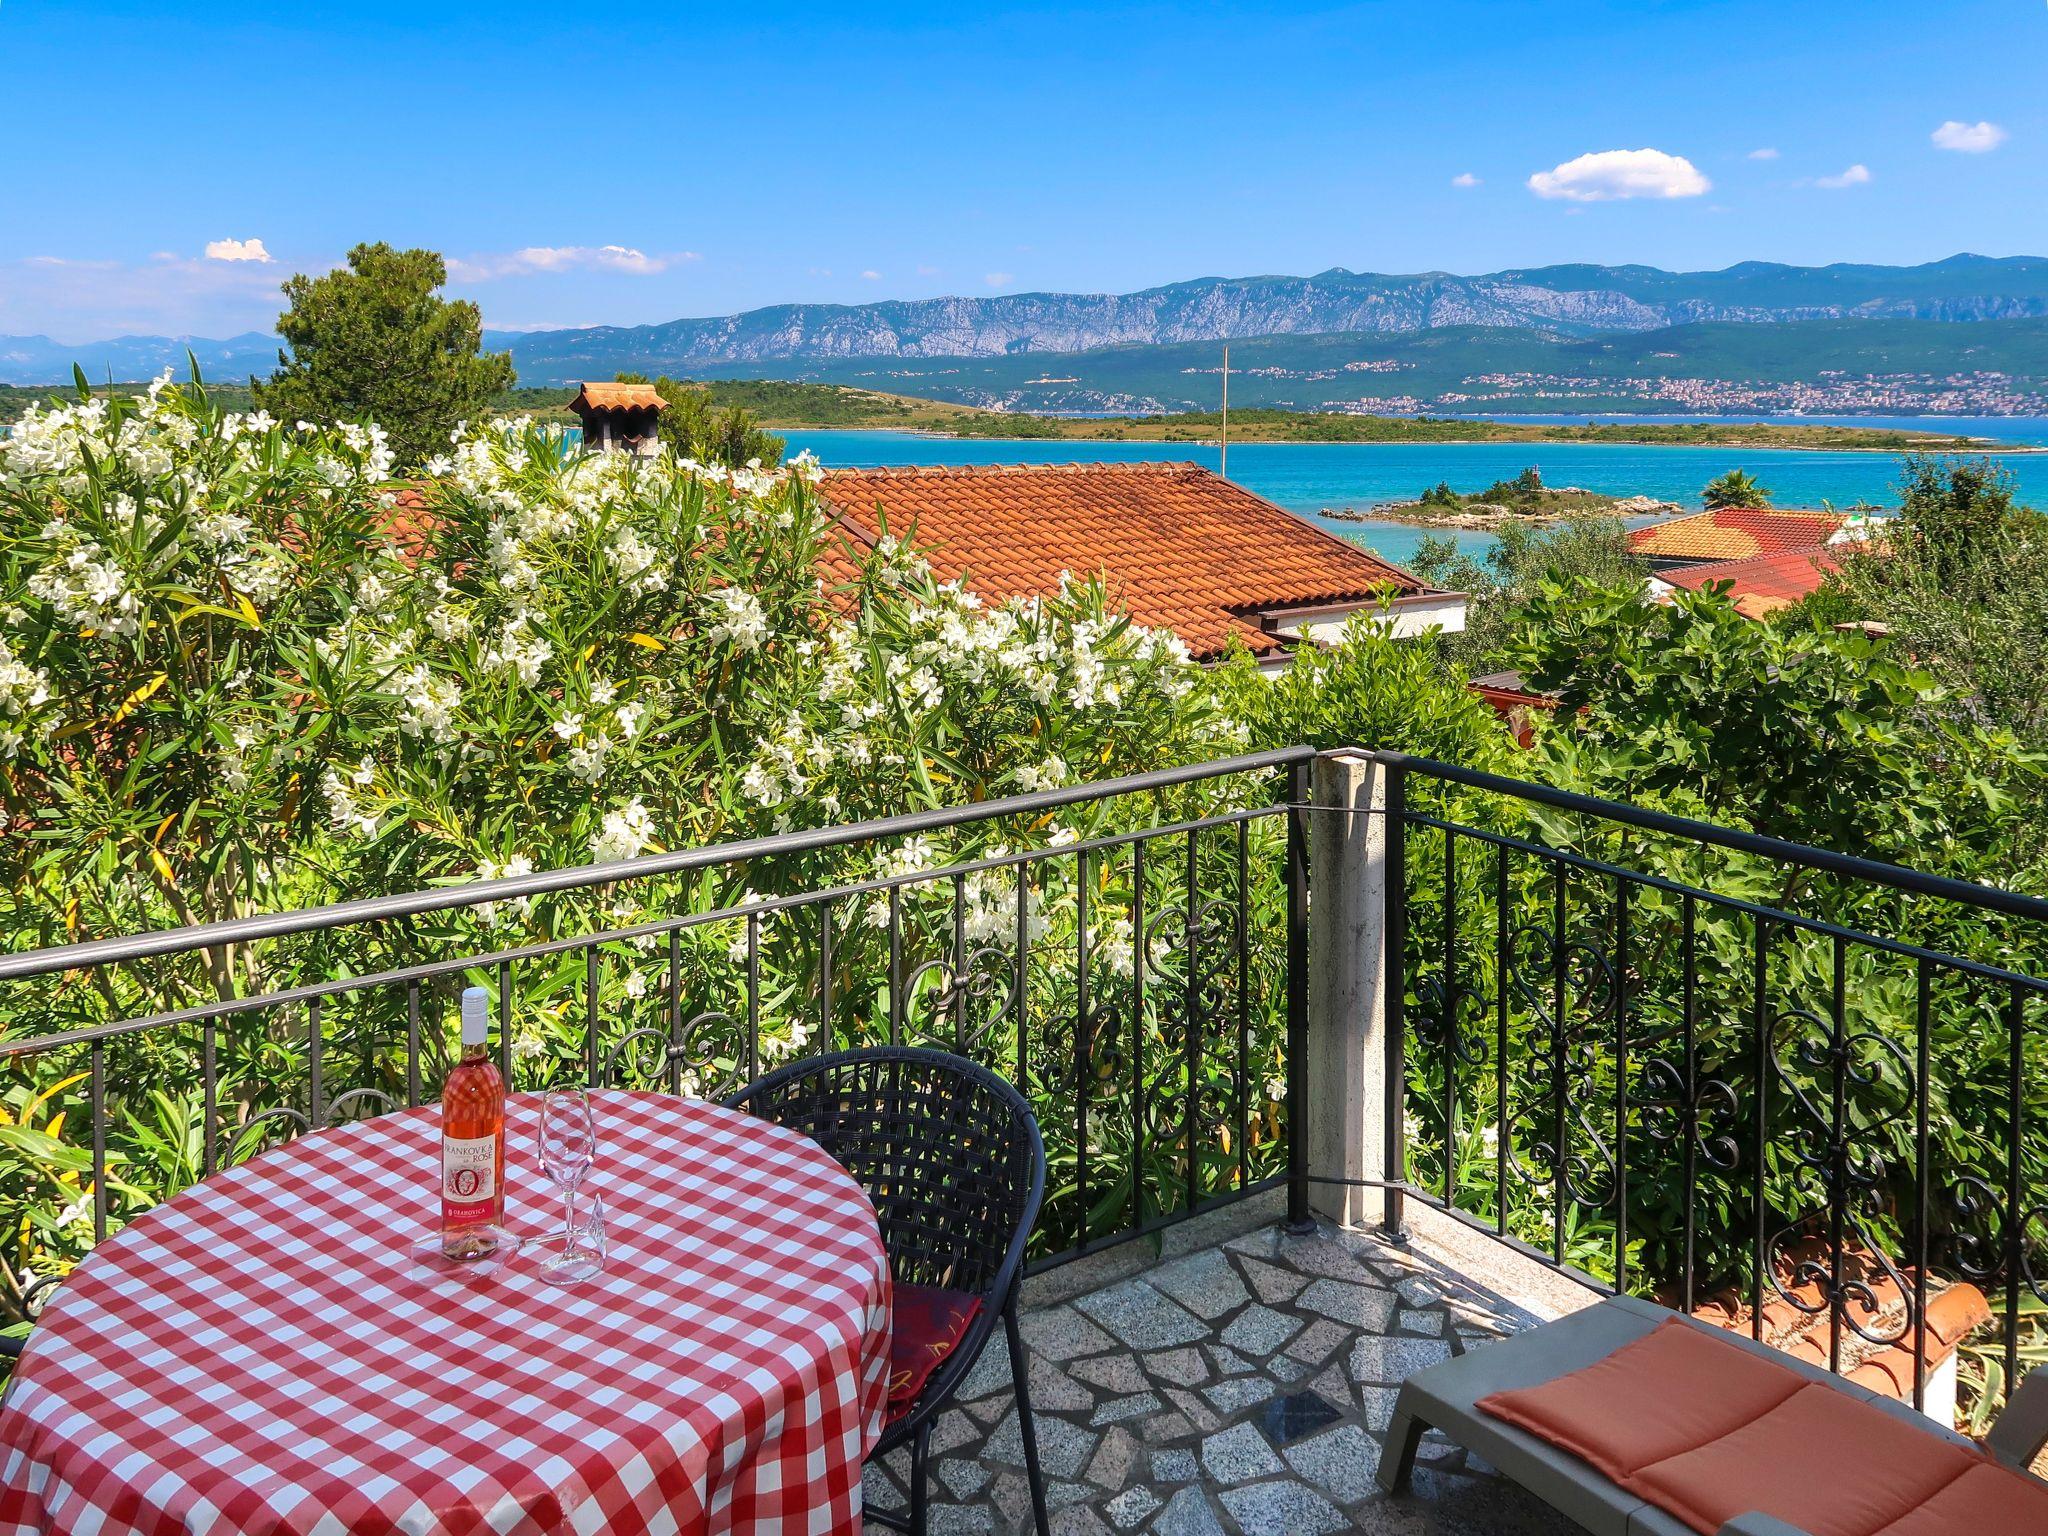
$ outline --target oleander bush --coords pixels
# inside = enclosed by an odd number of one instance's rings
[[[474,426],[402,484],[376,428],[324,428],[216,409],[199,388],[163,388],[32,413],[0,445],[0,780],[10,827],[0,864],[0,932],[16,951],[859,820],[1218,756],[1243,739],[1173,635],[1132,625],[1093,583],[998,607],[936,581],[911,546],[846,544],[820,509],[807,462],[774,472],[568,452],[556,432],[513,421]],[[11,1210],[4,1295],[18,1307],[30,1276],[61,1272],[94,1239],[96,1195],[111,1223],[311,1119],[364,1112],[435,1085],[452,993],[467,981],[506,987],[515,1080],[525,1087],[572,1073],[714,1093],[818,1040],[823,908],[744,912],[774,898],[1092,836],[1271,797],[1269,783],[1225,782],[952,832],[579,889],[0,987],[0,1037],[15,1042],[345,978],[729,909],[714,923],[531,958],[292,1005],[227,1013],[10,1058],[0,1099],[0,1182]],[[1276,825],[1247,827],[1249,946],[1240,972],[1217,909],[1185,910],[1187,859],[1206,899],[1236,892],[1237,831],[1225,826],[1160,846],[1148,871],[1118,848],[1088,861],[1093,1038],[1078,1053],[1072,1035],[1081,873],[1076,855],[1029,866],[1019,968],[1018,874],[1008,867],[902,888],[895,913],[901,998],[889,997],[890,899],[873,894],[830,903],[832,1039],[933,1038],[1006,1063],[1023,1056],[1057,1169],[1045,1240],[1059,1245],[1145,1217],[1197,1195],[1271,1173],[1276,1155],[1281,902]],[[1235,1021],[1240,985],[1251,1051],[1185,1045],[1185,1007]],[[1135,1033],[1132,911],[1144,877],[1147,1001]],[[94,1065],[107,1088],[103,1179],[90,1158]],[[425,1062],[410,1078],[404,1041],[418,1007]],[[1124,1090],[1158,1080],[1141,1125]],[[1075,1141],[1083,1097],[1097,1102],[1085,1148]],[[1185,1121],[1191,1076],[1208,1123]]]

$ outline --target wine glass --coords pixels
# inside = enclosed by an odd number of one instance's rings
[[[577,1192],[595,1157],[596,1147],[593,1113],[587,1088],[551,1090],[542,1095],[537,1146],[539,1168],[564,1201],[564,1218],[559,1251],[550,1251],[540,1264],[545,1277],[558,1269],[566,1271],[583,1262],[576,1257]],[[569,1278],[585,1278],[584,1273]]]

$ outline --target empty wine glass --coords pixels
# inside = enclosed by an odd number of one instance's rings
[[[572,1285],[591,1278],[603,1271],[607,1257],[606,1214],[602,1199],[595,1195],[571,1192],[565,1200],[565,1224],[558,1251],[551,1247],[541,1264],[540,1275],[545,1282],[556,1285]]]
[[[552,1244],[541,1265],[544,1274],[572,1267],[578,1215],[576,1194],[596,1155],[594,1119],[587,1089],[550,1090],[542,1097],[538,1136],[538,1162],[541,1171],[564,1200],[564,1218],[559,1250]]]

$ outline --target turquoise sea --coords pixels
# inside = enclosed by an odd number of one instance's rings
[[[1900,461],[1884,453],[1560,444],[1308,444],[1246,443],[1229,449],[1229,475],[1244,486],[1398,562],[1409,558],[1428,530],[1396,523],[1328,518],[1330,510],[1363,509],[1414,497],[1441,479],[1468,493],[1536,465],[1547,483],[1622,496],[1642,494],[1695,507],[1703,484],[1733,468],[1742,468],[1772,489],[1780,506],[1895,504]],[[1190,460],[1217,469],[1218,450],[1186,444],[958,439],[888,431],[821,430],[786,432],[790,453],[808,449],[829,466],[1157,460]],[[2048,418],[1902,421],[1860,418],[1860,425],[1914,425],[1996,438],[2001,446],[2048,444]],[[2048,453],[2005,452],[1999,455],[2018,481],[2023,499],[2048,508]],[[1476,554],[1492,541],[1486,535],[1464,533],[1459,543]]]

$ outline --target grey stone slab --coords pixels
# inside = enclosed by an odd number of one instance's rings
[[[1039,1411],[1085,1411],[1094,1406],[1095,1396],[1088,1388],[1068,1374],[1060,1365],[1043,1356],[1031,1355],[1026,1379],[1033,1407]]]
[[[1318,1366],[1341,1346],[1350,1343],[1354,1336],[1353,1330],[1327,1318],[1319,1318],[1286,1348],[1285,1356],[1310,1367]]]
[[[1196,1487],[1185,1487],[1174,1494],[1150,1528],[1158,1536],[1223,1536],[1221,1525],[1202,1490]]]
[[[1226,1347],[1262,1359],[1280,1350],[1304,1325],[1301,1321],[1255,1302],[1243,1310],[1221,1333],[1220,1340]]]
[[[1162,1506],[1165,1501],[1151,1489],[1143,1485],[1129,1488],[1109,1501],[1103,1509],[1110,1522],[1117,1530],[1130,1530]]]
[[[1290,1237],[1281,1235],[1273,1255],[1277,1262],[1307,1275],[1353,1280],[1372,1277],[1363,1271],[1359,1252],[1342,1238],[1331,1236]]]
[[[1050,1536],[1109,1536],[1110,1528],[1094,1510],[1086,1505],[1076,1505],[1049,1517]]]
[[[1006,1340],[999,1334],[990,1338],[982,1354],[963,1379],[956,1395],[963,1403],[972,1403],[1001,1391],[1007,1392],[1013,1389]]]
[[[1383,1435],[1390,1423],[1398,1396],[1398,1387],[1366,1384],[1358,1389],[1367,1426],[1374,1433]]]
[[[1067,1369],[1070,1375],[1106,1392],[1125,1396],[1145,1390],[1148,1382],[1136,1358],[1130,1354],[1119,1353],[1074,1361]]]
[[[1129,1483],[1140,1456],[1140,1444],[1128,1430],[1117,1426],[1105,1434],[1086,1470],[1087,1480],[1110,1492],[1121,1490]]]
[[[1069,1305],[1027,1311],[1020,1316],[1019,1327],[1027,1352],[1061,1362],[1111,1349],[1115,1342]]]
[[[1311,1374],[1312,1367],[1287,1355],[1282,1355],[1271,1359],[1266,1368],[1267,1375],[1284,1386],[1298,1383]]]
[[[929,1449],[934,1456],[946,1456],[962,1447],[981,1438],[981,1431],[967,1415],[957,1410],[950,1410],[940,1414],[933,1424]]]
[[[1334,1404],[1347,1410],[1354,1406],[1357,1399],[1343,1360],[1334,1360],[1311,1382],[1310,1389]]]
[[[1431,1309],[1402,1308],[1397,1324],[1404,1332],[1429,1337],[1442,1337],[1446,1331],[1447,1319],[1442,1311]]]
[[[1200,1351],[1190,1347],[1153,1353],[1142,1356],[1142,1363],[1145,1370],[1155,1377],[1173,1385],[1185,1387],[1198,1386],[1209,1379],[1211,1372]]]
[[[1317,1436],[1283,1447],[1281,1453],[1293,1471],[1341,1506],[1370,1497],[1376,1487],[1374,1479],[1379,1457],[1379,1445],[1355,1425],[1342,1425]]]
[[[1351,1375],[1359,1384],[1376,1383],[1398,1384],[1417,1372],[1450,1357],[1450,1345],[1444,1340],[1365,1336],[1354,1344],[1349,1360]]]
[[[1000,1396],[992,1395],[965,1404],[966,1413],[984,1426],[991,1425],[1011,1407],[1011,1396],[1007,1393]]]
[[[985,1536],[994,1530],[993,1512],[984,1504],[934,1504],[928,1506],[928,1528],[932,1536]]]
[[[1226,1376],[1248,1372],[1254,1369],[1252,1364],[1227,1345],[1213,1343],[1205,1347],[1219,1374]]]
[[[1221,1427],[1223,1419],[1193,1392],[1181,1389],[1167,1388],[1164,1393],[1196,1431],[1207,1434]]]
[[[1246,1285],[1220,1249],[1208,1249],[1154,1268],[1145,1276],[1147,1282],[1201,1318],[1214,1321],[1251,1299]]]
[[[1076,1300],[1075,1305],[1087,1313],[1088,1317],[1128,1347],[1143,1350],[1166,1349],[1204,1339],[1210,1331],[1204,1322],[1141,1280],[1130,1280]]]
[[[1033,1419],[1042,1469],[1050,1476],[1070,1480],[1078,1476],[1098,1443],[1099,1435],[1062,1419],[1035,1413]],[[1012,1410],[991,1434],[983,1453],[984,1459],[1000,1466],[1022,1467],[1024,1463],[1018,1417]]]
[[[1099,1405],[1090,1421],[1092,1426],[1099,1427],[1144,1417],[1162,1410],[1165,1405],[1157,1394],[1148,1390],[1131,1396],[1110,1400]]]
[[[1317,1536],[1351,1528],[1344,1514],[1308,1486],[1289,1478],[1225,1490],[1219,1497],[1245,1536]]]
[[[1151,1474],[1154,1481],[1163,1483],[1193,1481],[1199,1474],[1198,1465],[1193,1451],[1182,1449],[1153,1451],[1150,1461]]]
[[[1281,1243],[1286,1240],[1277,1225],[1267,1225],[1232,1240],[1224,1245],[1228,1252],[1270,1259],[1275,1255]]]
[[[1279,1390],[1272,1382],[1260,1376],[1253,1375],[1226,1379],[1201,1390],[1203,1395],[1215,1409],[1226,1417],[1232,1416],[1246,1408],[1270,1400]]]
[[[1403,1280],[1396,1288],[1404,1304],[1417,1307],[1429,1306],[1441,1302],[1448,1294],[1445,1286],[1437,1280],[1429,1277],[1418,1276]]]
[[[1372,1284],[1322,1278],[1309,1285],[1297,1299],[1295,1305],[1302,1310],[1350,1327],[1376,1333],[1385,1330],[1397,1310],[1396,1297],[1391,1293]]]
[[[1278,1457],[1252,1424],[1245,1423],[1209,1436],[1201,1444],[1201,1462],[1209,1481],[1228,1486],[1278,1474],[1285,1470]]]
[[[966,1456],[940,1456],[933,1461],[933,1472],[940,1483],[956,1500],[964,1502],[973,1498],[987,1486],[993,1474],[990,1468],[977,1458]]]
[[[1280,1304],[1288,1301],[1298,1294],[1307,1282],[1307,1277],[1298,1271],[1245,1256],[1238,1261],[1259,1300],[1268,1304]]]
[[[1147,1444],[1167,1444],[1186,1437],[1196,1432],[1196,1427],[1183,1412],[1177,1408],[1142,1421],[1136,1428]],[[1174,1395],[1179,1389],[1168,1389],[1169,1396]]]

